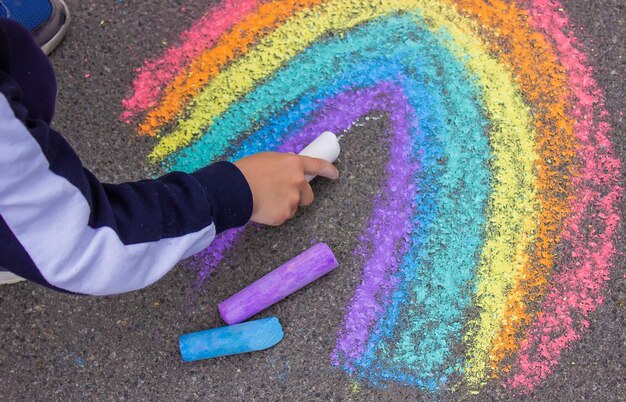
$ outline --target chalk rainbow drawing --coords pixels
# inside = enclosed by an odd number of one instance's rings
[[[388,132],[380,138],[390,149],[386,178],[355,253],[362,268],[362,278],[350,302],[331,361],[357,379],[380,387],[394,381],[432,391],[460,385],[475,393],[492,380],[515,392],[529,392],[549,376],[564,350],[571,348],[589,325],[588,316],[601,304],[616,250],[613,239],[619,220],[619,160],[613,155],[607,111],[581,46],[573,34],[564,8],[555,0],[502,1],[458,0],[316,0],[279,1],[224,0],[182,34],[180,43],[138,69],[132,95],[123,101],[125,121],[139,121],[138,133],[159,137],[149,159],[169,170],[192,171],[221,157],[233,159],[264,150],[297,151],[324,129],[341,133],[366,114],[379,110],[389,116]],[[203,264],[198,280],[204,280],[243,232],[235,229],[223,235],[197,257]]]

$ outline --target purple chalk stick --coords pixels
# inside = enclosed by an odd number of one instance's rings
[[[218,309],[225,322],[230,325],[240,323],[277,302],[336,268],[338,263],[329,246],[324,243],[319,243],[298,255],[234,295],[225,300],[218,305]]]

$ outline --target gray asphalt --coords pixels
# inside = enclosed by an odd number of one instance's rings
[[[244,241],[233,249],[202,293],[193,289],[194,273],[183,263],[151,288],[114,297],[93,298],[61,294],[27,283],[0,287],[0,400],[420,400],[432,397],[411,388],[373,389],[362,386],[356,394],[345,374],[328,363],[345,307],[360,277],[352,256],[357,237],[371,211],[370,198],[376,193],[385,161],[375,134],[384,131],[385,119],[363,121],[352,129],[363,135],[346,136],[338,165],[343,175],[337,183],[316,182],[316,204],[300,212],[297,218],[278,229],[265,228],[249,231]],[[187,0],[123,1],[108,0],[90,1],[70,0],[69,4],[75,18],[67,38],[51,58],[58,75],[59,93],[55,127],[66,136],[88,166],[104,181],[119,182],[144,178],[154,174],[144,158],[155,140],[136,137],[131,127],[119,122],[120,102],[128,92],[133,78],[133,69],[168,46],[207,8],[206,3]],[[276,347],[268,351],[183,365],[177,347],[178,334],[224,325],[215,310],[218,302],[308,247],[314,241],[325,241],[332,247],[341,264],[339,269],[260,315],[280,317],[287,337]],[[626,400],[626,259],[620,255],[604,305],[591,317],[591,328],[573,349],[565,353],[552,376],[532,395],[518,400]],[[618,152],[626,166],[626,124],[620,113],[626,110],[626,8],[622,0],[568,1],[565,9],[575,24],[585,29],[576,32],[586,45],[600,85],[605,91]],[[487,387],[475,400],[505,400],[508,396],[496,385]],[[463,394],[449,394],[442,397],[455,400]]]

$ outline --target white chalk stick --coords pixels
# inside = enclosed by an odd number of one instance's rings
[[[300,152],[299,155],[322,159],[326,160],[332,163],[336,160],[340,153],[340,147],[336,135],[329,131],[325,131],[320,135]],[[306,175],[307,180],[310,181],[316,176],[310,175]]]

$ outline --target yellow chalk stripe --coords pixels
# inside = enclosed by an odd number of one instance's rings
[[[256,83],[275,72],[281,65],[292,58],[330,30],[344,30],[395,9],[389,4],[379,4],[374,7],[365,7],[364,2],[350,1],[335,1],[296,13],[291,19],[261,40],[257,47],[230,65],[231,66],[213,79],[189,105],[190,115],[180,122],[172,133],[162,138],[149,156],[152,161],[157,162],[163,159],[169,154],[187,145],[207,127],[235,101],[253,88]],[[411,10],[410,1],[402,1],[401,9]]]
[[[486,238],[480,258],[476,278],[476,303],[480,310],[479,317],[470,322],[466,340],[469,344],[464,374],[470,388],[480,387],[488,378],[490,366],[489,355],[493,341],[501,329],[508,293],[520,279],[528,259],[526,251],[536,231],[539,206],[537,199],[536,174],[533,167],[537,159],[535,148],[535,135],[528,107],[524,101],[509,69],[487,53],[479,35],[476,23],[460,15],[454,6],[443,3],[433,4],[427,1],[418,1],[422,15],[434,30],[443,28],[451,35],[449,40],[445,34],[441,36],[451,50],[477,78],[483,92],[483,99],[492,124],[489,139],[493,154],[491,166],[493,175],[492,190],[488,204]]]

